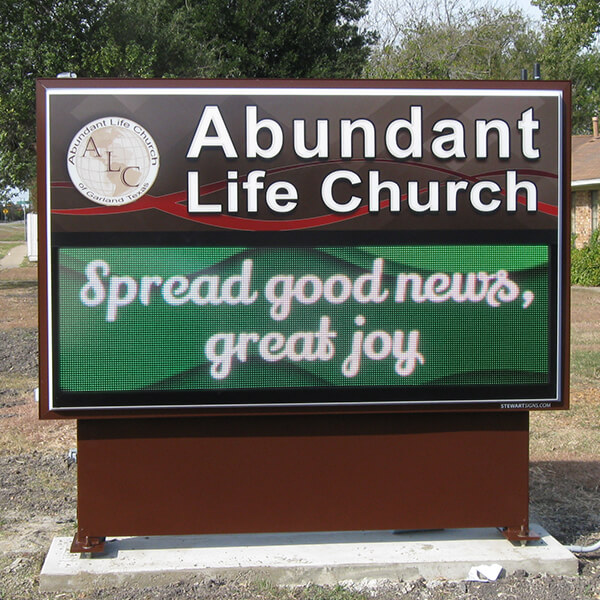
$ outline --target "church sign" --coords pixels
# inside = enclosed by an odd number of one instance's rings
[[[38,86],[42,416],[254,412],[543,409],[567,407],[568,305],[568,149],[566,145],[568,86],[554,82],[468,82],[81,80],[40,80]]]

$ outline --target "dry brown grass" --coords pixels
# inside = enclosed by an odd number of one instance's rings
[[[573,289],[571,319],[571,377],[570,410],[564,411],[532,412],[530,416],[530,491],[532,519],[540,523],[563,543],[587,545],[597,541],[600,531],[600,305],[600,292],[587,289]],[[594,558],[581,562],[584,568],[595,568]]]
[[[531,460],[595,460],[600,461],[600,389],[593,387],[582,387],[576,386],[571,389],[571,408],[567,411],[532,412],[530,419],[530,454]]]
[[[13,269],[0,270],[0,285],[4,282],[35,282],[37,279],[37,273],[38,269],[36,265],[29,263],[29,266]]]
[[[532,460],[580,461],[600,461],[600,292],[592,289],[574,288],[572,292],[571,321],[571,377],[570,410],[564,411],[532,412],[530,420],[530,452]]]
[[[36,450],[54,452],[62,452],[76,446],[76,423],[72,421],[39,421],[38,416],[38,406],[34,399],[33,391],[38,385],[38,378],[17,372],[0,373],[0,453],[20,454]],[[0,344],[4,339],[3,332],[15,329],[34,329],[38,327],[37,291],[26,283],[37,280],[37,266],[0,271]],[[2,287],[8,281],[8,285],[25,283],[24,287]]]
[[[576,389],[583,387],[595,388],[600,393],[600,293],[597,289],[575,288],[572,292],[571,323],[571,385]]]
[[[29,329],[37,328],[38,324],[37,299],[37,295],[33,293],[31,288],[0,288],[0,331],[18,328]],[[5,271],[0,271],[0,276],[7,272],[10,272],[14,270],[9,270]]]
[[[23,243],[25,240],[25,226],[22,221],[10,222],[6,222],[2,221],[0,224],[0,242],[4,242],[11,241]]]
[[[39,421],[38,416],[38,407],[30,394],[28,397],[16,398],[16,402],[22,399],[22,403],[0,408],[0,415],[2,426],[0,434],[0,453],[19,454],[27,453],[35,450],[53,452],[65,452],[69,449],[76,447],[76,422],[72,420],[58,421]]]

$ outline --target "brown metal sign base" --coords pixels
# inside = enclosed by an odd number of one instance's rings
[[[524,545],[525,544],[532,541],[537,541],[542,538],[533,531],[529,529],[528,525],[523,524],[520,528],[502,527],[498,529],[506,539],[512,542],[519,542]]]
[[[78,532],[74,537],[71,545],[70,552],[75,553],[100,553],[104,552],[105,546],[105,537],[80,537]]]
[[[520,541],[523,537],[522,523],[528,523],[528,413],[445,413],[346,415],[311,415],[154,419],[79,420],[78,425],[78,532],[74,552],[94,552],[104,536],[133,536],[278,532],[468,528],[473,527],[503,527]]]

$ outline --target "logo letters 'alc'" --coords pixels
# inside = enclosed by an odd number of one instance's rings
[[[124,168],[118,165],[118,168],[113,168],[112,161],[112,156],[113,152],[109,151],[107,153],[108,159],[107,172],[114,173],[120,173],[121,182],[128,187],[132,188],[139,187],[139,183],[130,183],[127,179],[127,175],[130,170],[136,170],[140,172],[140,166],[128,166]],[[89,152],[101,159],[102,157],[94,140],[93,137],[90,137],[82,155],[84,158]]]

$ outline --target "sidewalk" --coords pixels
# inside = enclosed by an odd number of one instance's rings
[[[21,244],[11,249],[7,255],[0,260],[0,270],[15,268],[20,266],[27,255],[27,244]]]

